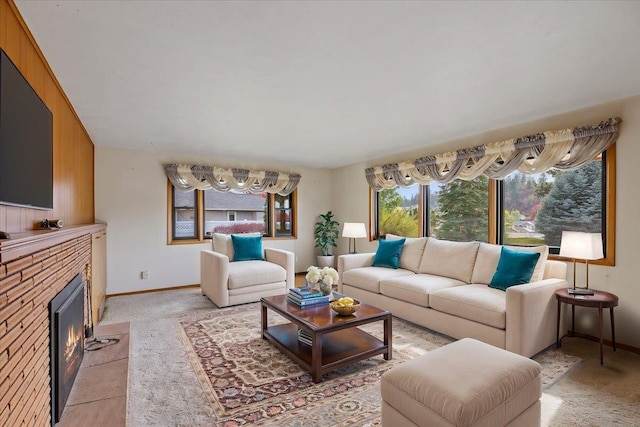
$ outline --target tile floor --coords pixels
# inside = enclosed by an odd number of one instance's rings
[[[104,426],[117,427],[126,426],[127,391],[129,362],[129,322],[123,323],[95,326],[94,333],[95,338],[119,338],[119,342],[95,351],[86,351],[81,366],[68,399],[60,422],[55,425],[59,427],[85,427],[89,425],[96,427]]]

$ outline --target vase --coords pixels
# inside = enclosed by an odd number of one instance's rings
[[[332,291],[332,287],[321,282],[319,285],[319,288],[322,294],[326,296],[326,295],[330,295]]]

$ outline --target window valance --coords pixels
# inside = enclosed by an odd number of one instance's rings
[[[185,192],[196,190],[205,190],[213,188],[218,191],[225,192],[232,190],[257,194],[263,192],[287,195],[294,191],[301,178],[301,174],[242,169],[180,164],[165,164],[164,168],[167,176],[171,183],[179,190]]]
[[[590,162],[614,143],[618,136],[619,118],[611,118],[595,125],[545,132],[482,145],[432,156],[423,157],[413,160],[367,168],[365,174],[370,187],[377,191],[399,187],[407,187],[416,183],[426,185],[432,182],[448,183],[455,179],[472,180],[483,174],[492,179],[503,179],[516,170],[528,174],[541,173],[551,168],[568,169],[578,168]]]

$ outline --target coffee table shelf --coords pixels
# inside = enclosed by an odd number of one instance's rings
[[[262,298],[262,336],[273,344],[284,354],[310,373],[314,382],[321,382],[323,374],[342,368],[363,360],[382,354],[386,360],[390,360],[392,356],[391,329],[391,312],[364,305],[354,316],[341,317],[332,312],[329,306],[301,309],[287,303],[283,296]],[[376,321],[384,321],[384,339],[381,340],[357,328],[357,326]],[[267,326],[267,315],[268,309],[274,311],[292,323]],[[310,333],[313,341],[311,346],[298,340],[298,329],[303,329]]]

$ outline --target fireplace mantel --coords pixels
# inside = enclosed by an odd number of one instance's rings
[[[67,227],[57,230],[35,230],[12,234],[10,239],[0,240],[0,369],[3,379],[0,395],[0,425],[35,425],[42,426],[51,424],[51,405],[49,360],[50,354],[49,341],[50,337],[48,304],[76,275],[82,274],[85,280],[91,276],[93,270],[99,270],[94,259],[93,240],[102,244],[103,250],[107,224],[97,223]],[[90,324],[90,313],[85,305],[85,327]],[[89,287],[85,287],[85,293],[89,293]]]
[[[17,233],[10,233],[11,239],[0,239],[0,263],[5,263],[30,254],[64,242],[86,234],[104,230],[106,227],[106,223],[97,223],[93,224],[79,225],[66,227],[61,229],[52,229],[34,230]]]

